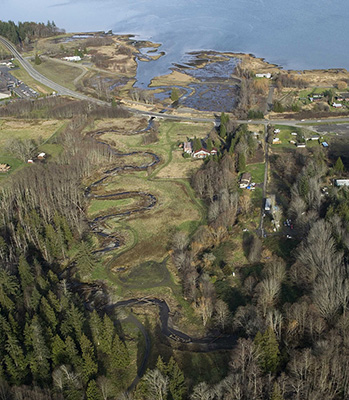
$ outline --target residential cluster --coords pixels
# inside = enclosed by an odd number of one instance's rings
[[[203,140],[195,138],[183,143],[179,143],[179,147],[183,149],[183,154],[187,154],[193,158],[199,159],[203,159],[210,156],[215,156],[218,152],[217,148],[213,147],[208,143]]]
[[[27,98],[34,98],[38,96],[38,93],[33,89],[26,85],[21,81],[13,76],[9,71],[16,67],[10,62],[0,62],[0,100],[9,98],[13,95],[26,99]]]

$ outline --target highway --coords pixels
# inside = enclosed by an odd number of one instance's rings
[[[102,106],[110,106],[110,103],[100,100],[66,88],[60,85],[41,74],[18,52],[15,46],[5,38],[0,36],[0,42],[10,51],[32,78],[45,85],[53,89],[58,94],[72,97],[81,100],[89,101]],[[134,114],[167,119],[181,121],[204,122],[210,122],[214,123],[218,120],[213,115],[211,118],[203,117],[195,117],[167,114],[158,112],[146,111],[123,106],[123,108]],[[262,124],[269,123],[283,125],[298,125],[305,122],[310,124],[320,122],[316,119],[308,120],[264,120],[236,120],[237,123],[247,123]],[[321,122],[331,123],[336,122],[349,122],[349,117],[343,118],[333,118],[322,120]]]

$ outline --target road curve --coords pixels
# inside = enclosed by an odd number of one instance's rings
[[[89,101],[102,106],[110,106],[110,103],[100,100],[66,88],[47,78],[41,74],[24,58],[22,56],[11,42],[0,35],[0,41],[18,60],[22,66],[28,73],[33,78],[39,82],[51,88],[59,94],[69,96],[81,100]],[[193,117],[177,115],[172,115],[158,112],[146,111],[124,106],[123,108],[134,114],[167,119],[178,121],[207,122],[215,123],[218,120],[213,115],[211,118],[203,117]],[[241,119],[235,121],[238,123],[244,123],[263,124],[268,123],[284,125],[296,125],[304,123],[302,122],[311,123],[317,123],[318,119],[308,119],[304,121],[300,120],[254,120],[245,120]],[[322,120],[321,122],[349,122],[349,115],[348,117],[338,118],[331,118]]]

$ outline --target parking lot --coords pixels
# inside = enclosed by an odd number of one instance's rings
[[[13,76],[10,71],[14,69],[0,64],[0,92],[3,93],[10,94],[11,92],[16,95],[20,98],[25,99],[31,98],[35,98],[39,95],[35,90],[31,88]]]

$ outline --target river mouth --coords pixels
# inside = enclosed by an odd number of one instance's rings
[[[201,111],[218,112],[230,112],[236,108],[239,80],[234,75],[235,69],[239,62],[237,57],[230,55],[213,51],[207,52],[194,52],[188,53],[177,63],[172,66],[169,75],[158,77],[151,81],[151,88],[147,82],[148,70],[144,75],[145,69],[156,69],[156,64],[159,59],[144,63],[143,59],[138,59],[137,76],[137,81],[133,86],[144,90],[151,91],[156,101],[168,106],[176,108],[181,106],[194,109]],[[176,82],[171,77],[174,72],[178,72],[184,79],[187,83]],[[177,102],[172,102],[171,97],[171,93],[175,87],[179,93],[179,98]],[[158,51],[158,48],[151,48],[152,54]],[[159,78],[162,82],[162,84],[155,83]]]

